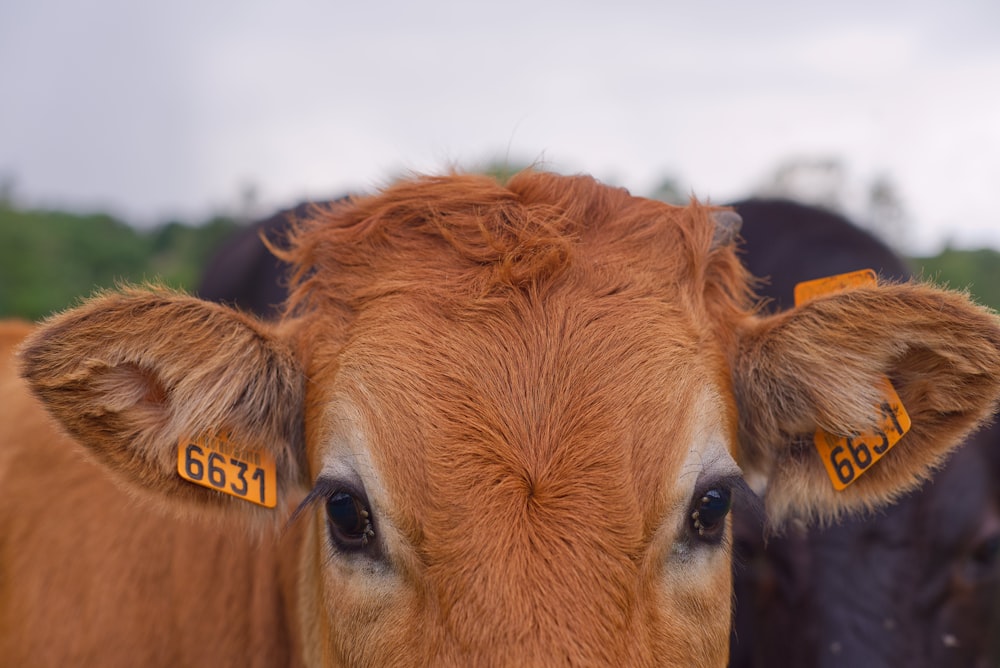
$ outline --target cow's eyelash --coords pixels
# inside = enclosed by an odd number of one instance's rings
[[[319,477],[314,484],[313,488],[296,508],[287,522],[286,527],[292,525],[298,518],[303,513],[316,502],[323,501],[330,498],[338,492],[343,491],[350,491],[350,487],[342,483],[327,477]]]

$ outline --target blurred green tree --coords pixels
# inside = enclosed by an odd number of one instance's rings
[[[71,305],[80,298],[102,288],[110,288],[121,282],[158,281],[177,288],[194,288],[211,251],[235,230],[236,225],[231,219],[219,217],[199,226],[190,226],[174,222],[148,231],[139,231],[119,220],[104,214],[83,215],[56,211],[20,210],[4,205],[0,210],[0,317],[40,318]]]

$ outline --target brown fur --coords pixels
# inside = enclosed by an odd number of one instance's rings
[[[252,450],[267,448],[278,463],[282,500],[287,502],[295,497],[286,490],[299,484],[302,476],[302,375],[288,348],[252,319],[167,289],[131,289],[100,295],[87,304],[50,319],[25,351],[25,379],[70,434],[91,446],[91,452],[127,486],[146,496],[153,489],[159,498],[199,511],[205,503],[231,504],[177,477],[176,449],[178,438],[231,430],[234,442]],[[86,351],[85,355],[66,355],[67,345]]]
[[[6,666],[161,666],[231,665],[234,657],[244,657],[239,664],[269,667],[295,660],[292,629],[294,602],[281,591],[294,592],[294,569],[280,567],[279,544],[272,540],[255,541],[240,529],[228,532],[134,504],[53,422],[16,374],[12,349],[31,329],[22,323],[0,323],[0,391],[4,406],[0,429],[0,485],[5,499],[0,508],[0,655]]]
[[[993,412],[1000,385],[1000,337],[996,315],[969,307],[968,297],[915,283],[854,290],[808,303],[799,309],[756,322],[743,340],[734,364],[738,404],[749,408],[740,412],[745,469],[763,472],[768,481],[768,515],[776,523],[789,516],[829,518],[858,507],[879,505],[916,486],[946,455],[940,443],[958,443]],[[889,376],[914,424],[898,448],[891,449],[882,462],[852,484],[857,493],[839,493],[826,483],[827,475],[813,449],[810,436],[817,425],[836,435],[871,429],[871,407],[879,401],[879,378]],[[771,410],[763,412],[750,410],[749,406],[770,405]],[[801,444],[790,450],[780,444],[797,441]],[[908,464],[897,467],[895,462],[905,455]]]
[[[219,518],[234,536],[204,560],[234,572],[222,585],[240,591],[248,552],[273,570],[270,619],[262,607],[242,608],[224,595],[212,602],[240,624],[272,623],[277,637],[268,657],[300,650],[305,663],[332,665],[631,665],[722,666],[726,660],[731,585],[728,540],[705,545],[691,529],[691,509],[700,476],[726,472],[726,448],[754,475],[769,477],[768,504],[776,517],[827,515],[884,501],[922,476],[961,436],[992,410],[1000,390],[1000,324],[960,296],[921,286],[888,287],[822,299],[789,315],[756,318],[745,273],[705,206],[678,208],[633,197],[590,180],[527,172],[502,187],[484,177],[417,178],[372,197],[338,205],[298,225],[282,255],[298,267],[285,319],[273,327],[221,307],[160,290],[105,294],[45,324],[22,348],[23,376],[59,422],[131,491],[185,514]],[[45,518],[45,501],[67,486],[62,474],[98,479],[65,441],[50,438],[37,420],[4,447],[36,463],[15,515],[58,536],[85,527],[99,541],[79,541],[75,574],[95,585],[116,579],[143,590],[154,577],[130,565],[168,563],[153,538],[101,557],[102,547],[152,521],[184,549],[212,541],[210,530],[126,506],[122,517],[91,507],[77,525]],[[919,427],[869,474],[839,496],[805,454],[782,447],[789,435],[855,427],[878,376],[891,375]],[[279,510],[270,513],[175,479],[176,443],[186,432],[230,429],[246,447],[269,447],[282,470]],[[369,551],[349,554],[331,544],[321,497],[306,507],[276,557],[266,536],[256,551],[244,544],[245,525],[279,525],[319,475],[364,487],[376,529]],[[96,594],[60,586],[48,596],[15,586],[0,599],[31,608],[39,627],[51,628],[75,598],[89,602]],[[83,628],[47,645],[28,628],[16,636],[0,625],[5,644],[20,657],[44,651],[71,663],[109,663],[72,650]],[[198,607],[201,582],[169,595],[135,597],[116,591],[117,615],[142,605],[171,615],[185,606]],[[25,533],[16,547],[44,573],[54,551]],[[199,639],[198,628],[179,618],[171,628],[180,647]],[[223,633],[217,650],[235,665],[249,656]],[[48,443],[69,458],[58,471],[41,465],[48,457]],[[877,341],[858,341],[877,318],[886,323]],[[188,662],[164,655],[136,654],[142,664]],[[116,506],[114,490],[96,481],[102,505]],[[148,642],[137,612],[136,647]]]

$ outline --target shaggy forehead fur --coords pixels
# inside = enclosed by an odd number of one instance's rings
[[[338,331],[372,301],[388,295],[427,296],[442,305],[472,313],[490,308],[504,320],[504,310],[516,308],[509,298],[517,293],[540,304],[552,290],[584,290],[596,298],[613,295],[661,300],[665,297],[704,320],[707,336],[725,337],[752,305],[747,274],[729,244],[712,247],[716,227],[709,207],[675,207],[656,201],[632,197],[626,190],[609,188],[586,176],[570,177],[528,171],[518,174],[505,186],[483,176],[424,177],[401,183],[375,196],[317,208],[313,216],[293,227],[287,248],[275,252],[295,267],[286,315],[293,319],[303,341],[325,342],[332,323]]]

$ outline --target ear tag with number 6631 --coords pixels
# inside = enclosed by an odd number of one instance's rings
[[[267,452],[238,449],[231,445],[226,434],[206,435],[194,439],[180,438],[178,445],[178,472],[181,477],[193,483],[269,508],[276,507],[276,468],[274,460]]]
[[[872,422],[878,425],[872,433],[858,433],[847,436],[836,436],[819,428],[814,435],[814,443],[835,488],[839,491],[844,489],[867,471],[898,442],[911,426],[911,420],[894,388],[888,378],[884,378],[881,385],[882,397],[878,404],[873,407]],[[823,295],[860,286],[875,286],[878,278],[873,270],[867,269],[850,273],[799,283],[795,289],[795,302],[796,306]]]

